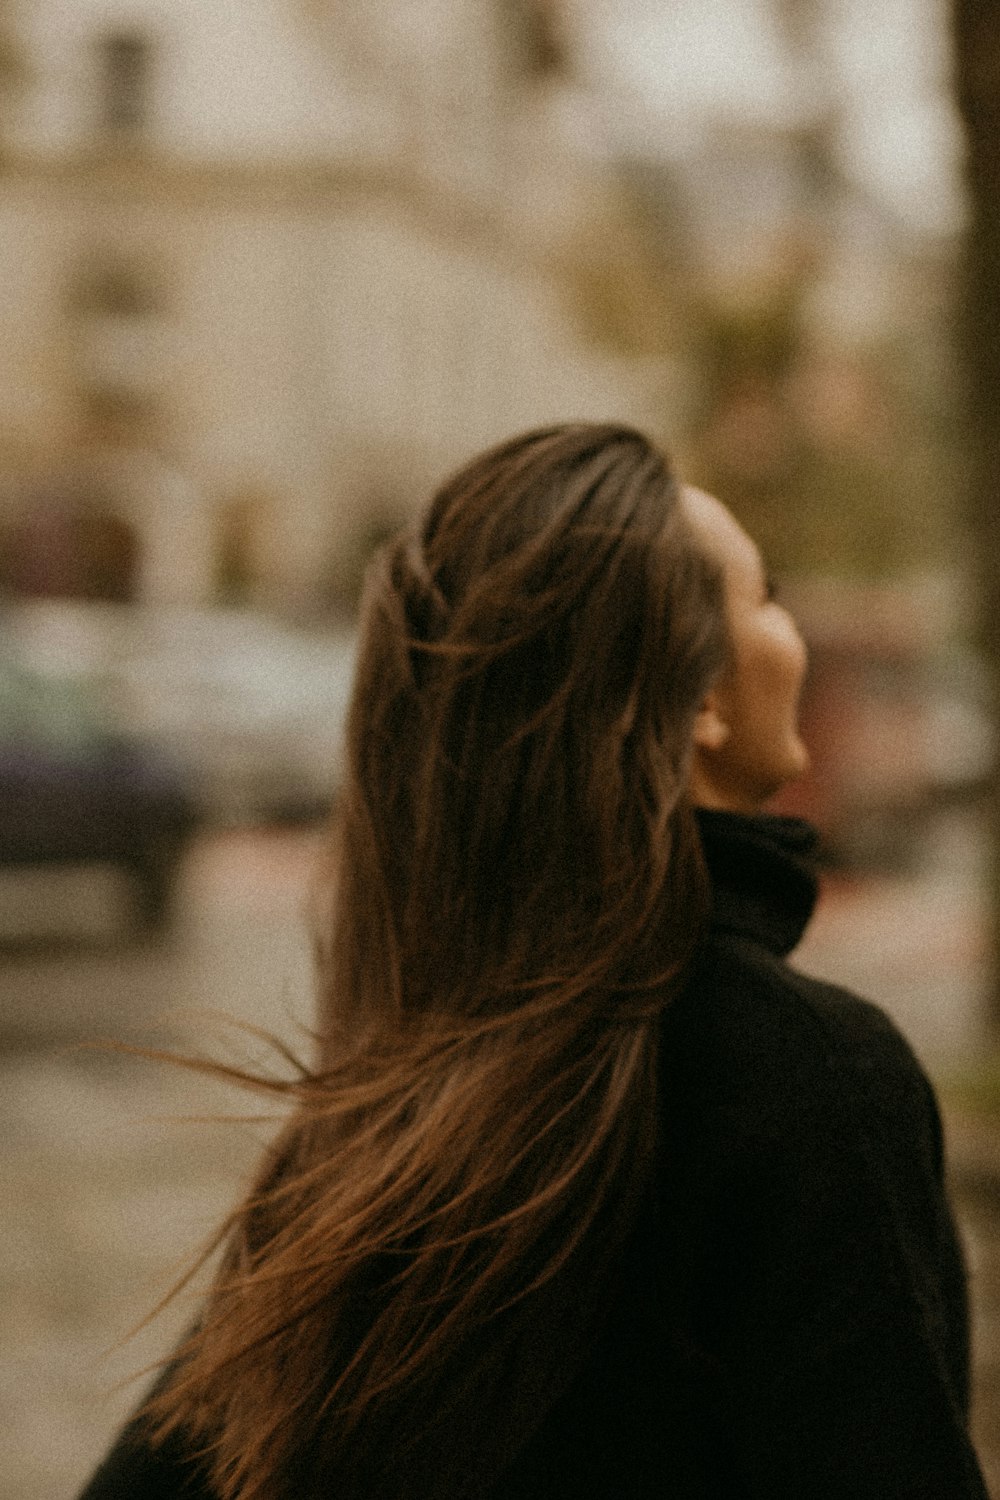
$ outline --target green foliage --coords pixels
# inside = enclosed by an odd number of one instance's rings
[[[1000,1124],[1000,1051],[993,1051],[985,1054],[976,1061],[952,1072],[938,1081],[941,1093],[945,1103],[961,1108],[973,1114],[990,1118]]]
[[[720,305],[703,307],[701,323],[696,335],[696,346],[710,390],[719,392],[738,379],[752,377],[778,382],[788,377],[794,366],[799,347],[797,298],[789,288],[776,295],[773,301],[754,306],[734,306]]]
[[[947,400],[947,381],[901,337],[898,344],[845,349],[803,334],[798,287],[780,289],[766,302],[750,307],[704,307],[695,348],[704,385],[691,436],[694,480],[724,498],[760,542],[773,567],[781,571],[881,578],[952,560],[955,546],[954,494],[959,463]],[[932,371],[922,383],[911,375],[914,368]]]

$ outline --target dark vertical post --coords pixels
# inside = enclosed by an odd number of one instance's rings
[[[1000,0],[953,0],[953,28],[957,101],[964,124],[967,148],[966,178],[969,197],[969,221],[962,262],[959,328],[959,347],[965,374],[968,515],[978,596],[979,637],[992,677],[994,709],[1000,708]],[[992,844],[992,986],[990,1018],[995,1034],[1000,1030],[1000,769],[994,775],[990,796]]]

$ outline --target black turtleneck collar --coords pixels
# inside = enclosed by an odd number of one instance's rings
[[[818,837],[810,825],[799,819],[765,814],[750,815],[698,808],[696,814],[713,891],[712,930],[739,933],[784,957],[799,942],[816,904],[818,883],[812,859]]]

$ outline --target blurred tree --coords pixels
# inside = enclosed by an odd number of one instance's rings
[[[966,374],[969,522],[973,537],[972,553],[978,576],[979,636],[993,675],[995,703],[1000,703],[1000,0],[953,0],[953,28],[957,98],[965,129],[969,218],[964,257],[960,334]],[[994,848],[993,994],[991,1016],[995,1030],[1000,1031],[1000,777],[996,777],[991,799]]]
[[[599,176],[595,174],[575,223],[565,231],[550,255],[581,332],[589,344],[619,357],[664,358],[675,353],[687,315],[687,279],[666,238],[660,236],[652,209],[640,186],[623,167]]]
[[[931,565],[939,566],[950,551],[946,478],[949,452],[935,414],[937,391],[923,392],[912,378],[912,350],[905,340],[849,346],[808,332],[801,307],[811,288],[811,268],[806,264],[753,301],[706,300],[700,312],[696,363],[701,375],[701,399],[690,434],[692,479],[723,496],[758,539],[772,567],[779,573],[840,575],[855,578],[889,578]]]
[[[820,0],[776,0],[776,18],[799,93],[810,101],[793,133],[798,170],[798,191],[803,228],[812,230],[820,240],[827,231],[830,212],[844,186],[836,146],[840,110],[825,62],[824,34],[827,8]]]

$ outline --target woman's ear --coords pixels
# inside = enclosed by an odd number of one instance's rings
[[[696,748],[708,752],[714,752],[722,749],[730,737],[731,729],[720,711],[720,707],[716,694],[709,692],[695,718],[693,732],[693,743]]]

